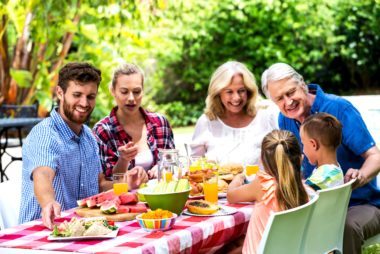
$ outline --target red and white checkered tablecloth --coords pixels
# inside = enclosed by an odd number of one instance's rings
[[[40,220],[30,222],[11,228],[0,231],[0,248],[15,248],[24,250],[29,249],[50,251],[112,254],[115,253],[202,253],[211,253],[217,250],[227,243],[235,239],[245,233],[248,225],[253,206],[246,204],[237,204],[235,205],[227,205],[235,208],[239,211],[233,215],[210,217],[199,217],[182,215],[178,217],[175,224],[171,230],[160,232],[146,232],[141,228],[136,220],[117,223],[120,229],[116,238],[102,240],[52,241],[46,240],[51,231],[44,227]],[[62,213],[62,217],[58,221],[70,220],[74,215],[73,209]]]

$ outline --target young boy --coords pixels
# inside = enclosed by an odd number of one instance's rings
[[[318,113],[308,117],[301,126],[300,133],[301,140],[303,144],[303,151],[310,163],[317,166],[306,180],[306,184],[316,190],[337,186],[344,183],[344,178],[342,170],[337,160],[336,151],[342,140],[342,124],[333,116],[326,113]]]

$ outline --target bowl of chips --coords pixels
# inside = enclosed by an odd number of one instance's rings
[[[177,214],[171,212],[167,210],[160,209],[156,209],[136,216],[136,219],[141,227],[142,228],[146,231],[150,232],[159,231],[163,231],[171,229],[174,224],[177,217]]]

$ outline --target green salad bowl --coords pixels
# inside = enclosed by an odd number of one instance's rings
[[[166,193],[153,193],[153,187],[149,186],[138,190],[138,194],[143,195],[151,210],[155,210],[160,208],[161,209],[170,211],[179,215],[181,214],[188,198],[190,193],[191,187],[187,190],[182,191],[178,192]]]

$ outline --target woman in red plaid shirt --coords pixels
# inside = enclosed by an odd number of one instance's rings
[[[113,173],[124,173],[128,168],[130,187],[135,188],[148,180],[148,176],[151,178],[155,175],[151,170],[153,166],[157,164],[159,148],[170,149],[175,148],[172,130],[166,118],[160,114],[149,112],[141,107],[141,103],[143,96],[144,75],[141,69],[136,65],[127,63],[118,68],[114,73],[111,85],[110,90],[115,99],[117,106],[113,108],[109,116],[105,117],[96,124],[93,129],[100,149],[100,156],[103,170],[107,178],[111,177]]]

